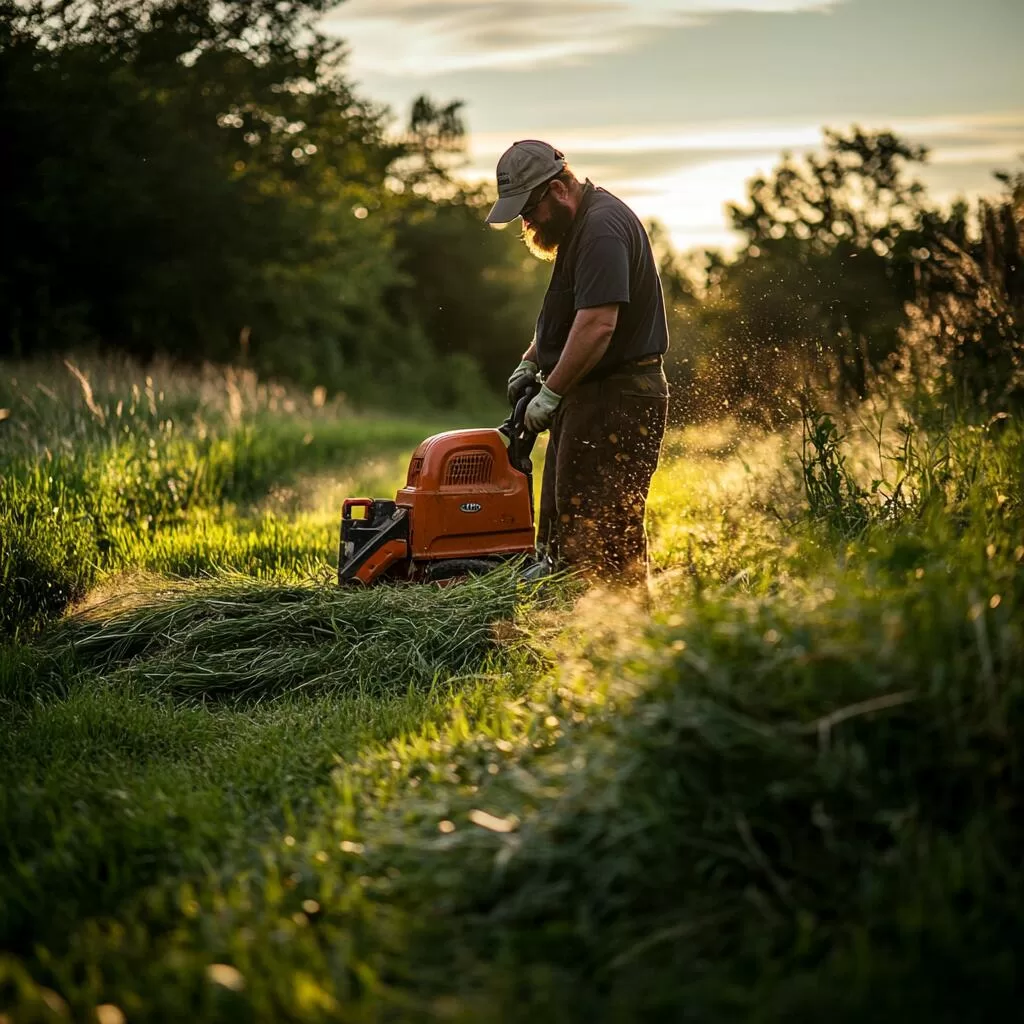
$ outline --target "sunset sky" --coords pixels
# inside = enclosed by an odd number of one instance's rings
[[[890,128],[933,149],[929,168],[920,175],[938,201],[960,193],[996,192],[993,169],[1024,169],[1024,0],[515,0],[348,0],[323,20],[323,28],[350,44],[349,73],[367,97],[389,104],[403,123],[413,97],[425,92],[438,102],[461,98],[470,135],[470,164],[461,172],[466,178],[492,177],[495,159],[514,139],[543,138],[564,149],[574,169],[619,195],[642,216],[661,219],[678,248],[733,245],[722,204],[743,197],[745,180],[772,167],[784,151],[800,154],[818,146],[821,126]]]

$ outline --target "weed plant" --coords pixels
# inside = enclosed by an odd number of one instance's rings
[[[883,415],[873,427],[861,422],[859,432],[874,454],[871,464],[862,456],[857,467],[850,465],[848,439],[830,414],[806,406],[803,415],[800,466],[807,515],[811,521],[826,526],[837,538],[855,538],[874,525],[898,527],[928,515],[947,515],[966,528],[980,517],[988,524],[1006,502],[1019,506],[1023,470],[1019,462],[1019,426],[1004,412],[980,423],[933,422],[928,430],[904,415],[893,433],[887,434]]]

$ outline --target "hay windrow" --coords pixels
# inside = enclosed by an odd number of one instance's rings
[[[273,696],[300,689],[395,689],[430,685],[438,676],[464,671],[492,650],[521,642],[514,632],[495,628],[534,598],[510,567],[448,587],[400,585],[351,590],[317,580],[304,584],[280,584],[231,575],[190,583],[187,588],[150,579],[145,602],[118,598],[106,616],[100,604],[52,629],[41,646],[49,659],[70,659],[81,668],[177,696]]]

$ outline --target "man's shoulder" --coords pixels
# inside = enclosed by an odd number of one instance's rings
[[[591,201],[588,208],[588,212],[593,215],[606,216],[623,216],[632,217],[636,216],[627,204],[617,196],[603,187],[595,186],[593,190]]]
[[[629,232],[641,224],[636,215],[628,205],[612,193],[600,187],[595,187],[587,207],[583,225],[584,232],[589,235],[599,234],[604,232],[615,233]]]

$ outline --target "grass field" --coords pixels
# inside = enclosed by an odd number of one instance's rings
[[[826,417],[811,416],[803,433],[756,435],[731,423],[671,432],[650,499],[653,610],[565,581],[528,588],[501,572],[457,586],[338,591],[330,579],[341,496],[392,493],[417,440],[460,419],[362,416],[320,393],[301,397],[239,375],[155,373],[98,365],[5,368],[0,390],[0,715],[0,1014],[9,1019],[267,1021],[1002,1020],[1014,1005],[1024,924],[1024,756],[1024,428],[1012,418],[922,428],[895,413],[840,436]]]

